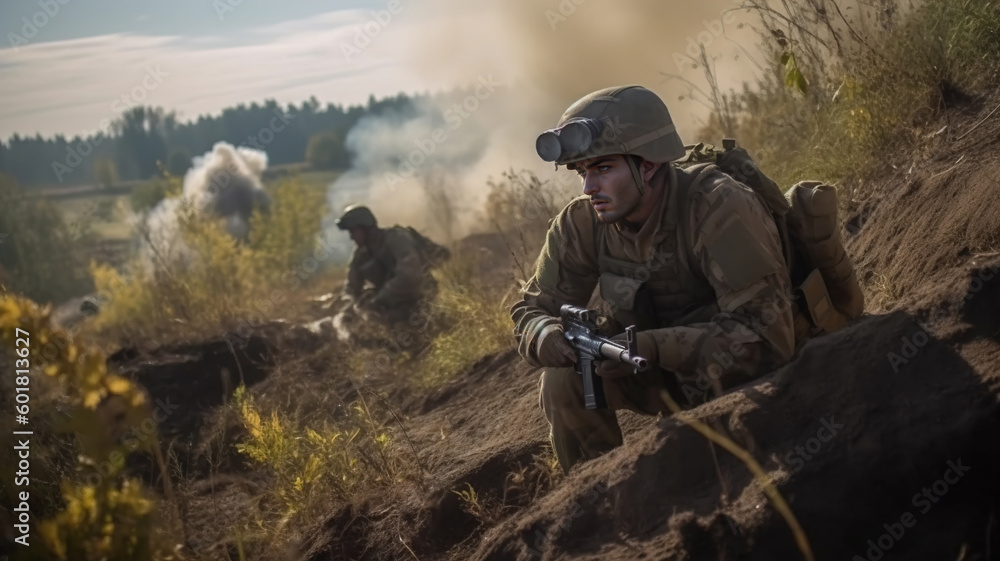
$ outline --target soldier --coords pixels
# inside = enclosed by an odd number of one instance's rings
[[[427,239],[413,229],[396,226],[384,229],[378,227],[375,216],[366,206],[350,205],[336,222],[339,229],[348,231],[356,246],[351,258],[344,296],[359,308],[388,323],[405,321],[436,293],[437,285],[429,270],[450,257],[448,250]]]
[[[626,409],[651,415],[668,411],[660,392],[664,390],[687,408],[787,362],[795,352],[791,287],[777,228],[763,201],[749,188],[712,166],[689,172],[670,164],[686,154],[663,100],[645,88],[632,86],[604,89],[585,96],[566,109],[556,128],[542,133],[535,144],[540,157],[579,173],[584,194],[571,202],[553,219],[532,276],[511,312],[520,354],[532,365],[544,367],[540,379],[540,404],[550,425],[553,448],[565,472],[581,460],[593,458],[623,443],[614,409]],[[639,353],[657,367],[635,375],[630,367],[605,360],[598,367],[609,408],[585,410],[581,377],[574,371],[575,353],[564,336],[558,310],[564,304],[586,306],[596,290],[601,313],[608,318],[607,336],[622,332],[627,325],[636,325]]]

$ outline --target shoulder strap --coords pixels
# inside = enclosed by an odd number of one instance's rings
[[[679,241],[683,248],[677,254],[684,262],[684,267],[697,277],[704,278],[693,249],[693,234],[691,230],[690,218],[692,191],[698,185],[707,177],[712,174],[721,171],[715,164],[706,163],[689,167],[685,169],[677,169],[677,187]]]

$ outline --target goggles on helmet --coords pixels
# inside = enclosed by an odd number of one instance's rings
[[[597,119],[577,117],[569,120],[561,126],[546,131],[540,134],[536,141],[536,151],[543,161],[558,162],[580,155],[588,151],[596,140],[600,138],[604,129],[604,123]]]

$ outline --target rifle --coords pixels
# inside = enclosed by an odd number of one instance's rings
[[[595,360],[611,360],[632,365],[635,373],[645,371],[648,367],[647,360],[638,355],[638,345],[634,325],[626,328],[626,347],[599,335],[596,321],[597,311],[566,304],[560,307],[564,335],[576,353],[576,372],[583,377],[585,408],[590,409],[602,409],[607,407],[601,378],[595,374]]]

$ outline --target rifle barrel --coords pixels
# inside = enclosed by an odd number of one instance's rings
[[[645,358],[641,357],[631,357],[627,348],[621,346],[611,342],[603,342],[600,347],[600,354],[606,358],[623,363],[630,364],[639,371],[644,371],[648,368],[648,364]]]

